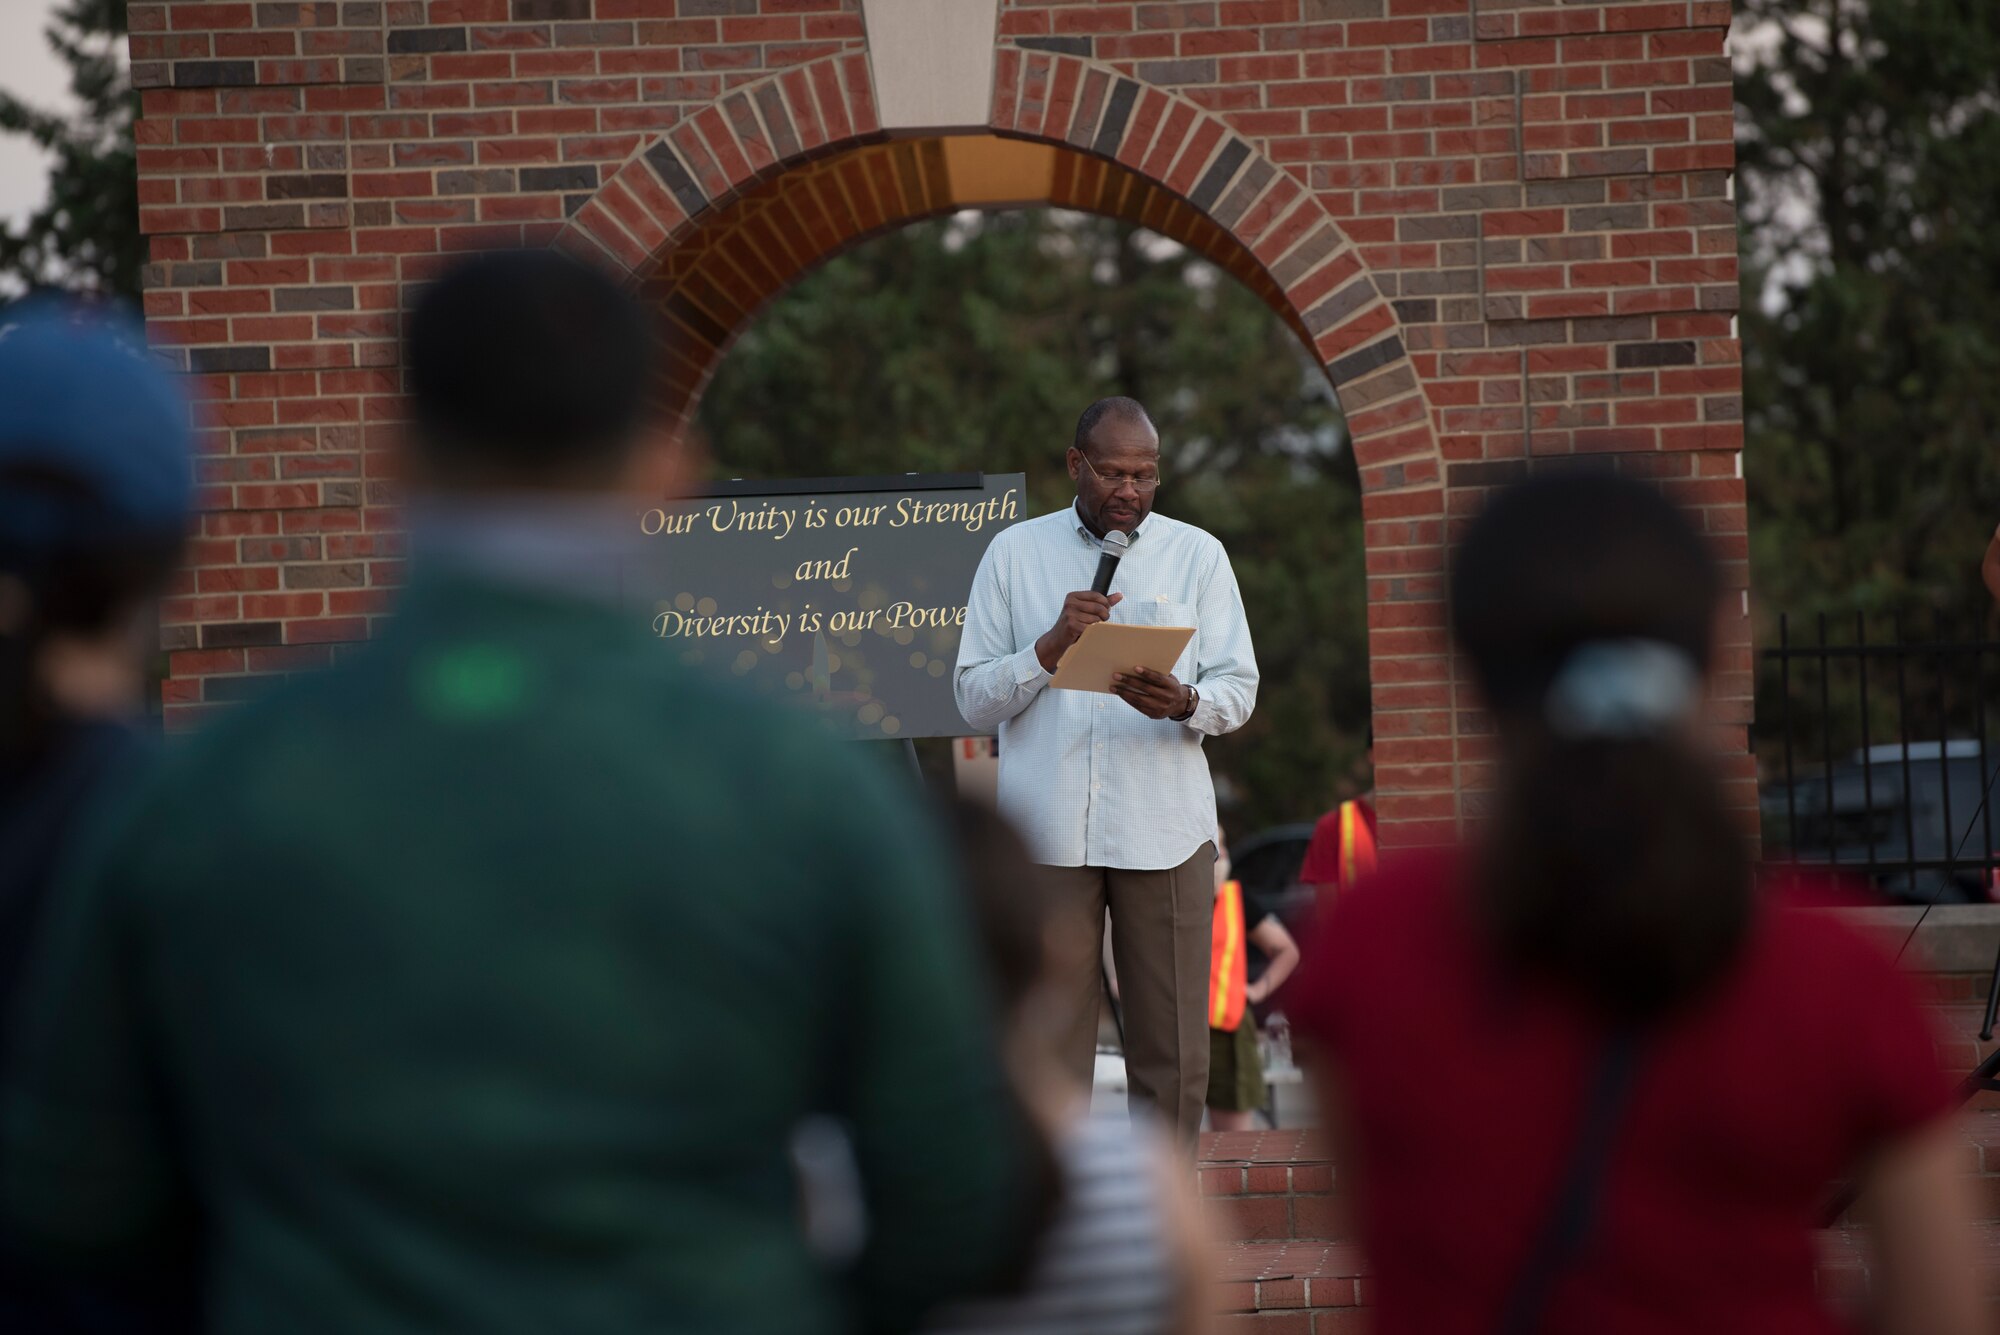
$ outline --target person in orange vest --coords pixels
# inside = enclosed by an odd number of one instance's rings
[[[1373,786],[1373,723],[1368,728],[1364,757],[1369,775],[1370,789],[1353,799],[1341,803],[1318,820],[1299,872],[1299,882],[1314,889],[1316,901],[1325,905],[1338,893],[1375,872],[1377,857],[1375,797]]]
[[[1254,1130],[1256,1112],[1266,1102],[1266,1088],[1256,1036],[1257,1022],[1253,1008],[1266,1002],[1291,974],[1301,958],[1297,943],[1278,917],[1232,879],[1226,842],[1218,828],[1216,869],[1217,891],[1214,908],[1208,1016],[1211,1042],[1209,1083],[1205,1100],[1211,1129],[1218,1131]],[[1249,949],[1254,946],[1268,961],[1255,981],[1249,978]]]

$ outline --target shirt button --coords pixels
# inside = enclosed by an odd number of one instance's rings
[[[1103,702],[1098,702],[1096,706],[1100,710],[1105,707]]]

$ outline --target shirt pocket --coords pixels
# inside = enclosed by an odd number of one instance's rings
[[[1124,614],[1119,618],[1135,625],[1169,627],[1195,627],[1196,631],[1177,661],[1173,674],[1184,682],[1192,682],[1191,672],[1199,645],[1199,629],[1193,604],[1161,597],[1132,599],[1120,604],[1116,612]]]

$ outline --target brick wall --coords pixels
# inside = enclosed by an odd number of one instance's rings
[[[1446,836],[1487,760],[1481,727],[1446,652],[1441,582],[1447,538],[1493,484],[1585,455],[1654,480],[1701,511],[1738,584],[1746,583],[1729,85],[1725,0],[1202,0],[1056,4],[1003,0],[986,131],[1058,150],[1049,200],[1134,219],[1200,248],[1264,297],[1325,363],[1349,412],[1365,484],[1373,680],[1388,843]],[[936,140],[883,144],[863,15],[856,0],[302,0],[298,3],[134,1],[132,52],[145,107],[139,128],[142,218],[152,249],[145,302],[154,341],[182,357],[204,409],[202,527],[193,568],[167,610],[168,710],[177,725],[243,693],[252,674],[308,667],[367,634],[402,572],[389,449],[398,415],[394,333],[410,289],[448,252],[489,244],[559,244],[624,272],[682,328],[687,354],[664,373],[663,392],[687,411],[728,342],[798,273],[860,238],[963,203],[939,174]],[[1735,619],[1721,687],[1744,806],[1750,805],[1748,619]]]

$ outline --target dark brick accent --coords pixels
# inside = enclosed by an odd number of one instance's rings
[[[1263,192],[1277,173],[1275,166],[1267,159],[1259,156],[1224,198],[1210,212],[1211,217],[1222,227],[1233,227]]]
[[[342,174],[316,174],[308,175],[266,177],[266,198],[273,200],[287,200],[317,198],[344,198],[348,192],[347,177]]]
[[[1604,203],[1607,195],[1606,181],[1602,177],[1547,181],[1532,181],[1526,184],[1524,204],[1529,208],[1556,205],[1583,205]]]
[[[1564,343],[1569,341],[1568,323],[1561,319],[1542,319],[1538,320],[1513,320],[1490,325],[1488,331],[1490,346],[1505,347]]]
[[[1575,320],[1573,333],[1576,340],[1603,343],[1638,342],[1650,338],[1654,329],[1649,316],[1614,316]]]
[[[1316,336],[1338,325],[1376,299],[1378,293],[1366,274],[1356,278],[1304,313],[1304,322],[1309,332]]]
[[[1213,57],[1202,58],[1142,61],[1137,66],[1138,77],[1150,83],[1176,85],[1183,84],[1211,84],[1217,80],[1217,62]]]
[[[1397,220],[1397,235],[1399,240],[1410,242],[1475,239],[1479,233],[1479,218],[1474,213],[1456,213],[1406,216]]]
[[[224,266],[218,262],[179,262],[165,266],[168,285],[175,287],[218,286],[224,282]]]
[[[518,22],[567,21],[587,20],[592,17],[592,0],[512,0],[512,18]]]
[[[255,61],[178,61],[173,67],[173,81],[175,87],[251,86],[257,84]]]
[[[1249,146],[1240,139],[1233,138],[1228,141],[1200,179],[1189,197],[1190,204],[1205,212],[1211,208],[1250,154]]]
[[[1331,226],[1321,225],[1304,241],[1292,249],[1271,271],[1273,279],[1282,286],[1287,287],[1308,274],[1339,248],[1340,238]]]
[[[1393,301],[1392,306],[1400,323],[1406,324],[1421,324],[1436,323],[1438,316],[1438,304],[1435,298],[1415,298]]]
[[[193,348],[189,350],[190,368],[195,373],[263,372],[270,370],[270,350],[268,346],[242,346]]]
[[[1403,357],[1405,350],[1399,335],[1392,335],[1347,354],[1329,365],[1329,372],[1336,385],[1358,378],[1366,373]]]
[[[594,190],[598,183],[597,169],[594,163],[553,167],[524,167],[519,170],[519,187],[524,192],[533,191]]]
[[[1121,78],[1114,86],[1108,99],[1105,114],[1091,147],[1098,154],[1112,156],[1122,141],[1140,85],[1134,80]]]
[[[1570,230],[1580,232],[1611,230],[1644,230],[1649,224],[1649,209],[1645,204],[1573,208],[1568,221]]]
[[[670,145],[663,140],[645,152],[646,160],[685,212],[692,218],[707,207],[708,201],[700,186],[675,154]]]
[[[1016,43],[1019,47],[1087,58],[1093,55],[1093,39],[1086,35],[1070,35],[1066,36],[1030,36],[1017,38]]]
[[[762,111],[766,127],[771,137],[774,153],[781,161],[799,155],[801,145],[783,99],[775,82],[767,82],[757,88],[755,94],[758,107]]]
[[[355,296],[353,287],[337,286],[296,288],[282,287],[274,290],[275,311],[282,313],[353,310],[355,306]]]
[[[388,33],[386,48],[390,54],[408,54],[462,52],[468,50],[468,36],[466,27],[449,28],[420,28],[395,30]]]
[[[299,229],[306,225],[304,205],[296,203],[231,206],[224,210],[224,226],[226,230],[267,231]]]
[[[1640,344],[1625,344],[1615,347],[1614,360],[1618,369],[1633,368],[1692,365],[1696,363],[1696,345],[1691,341],[1670,341]]]

